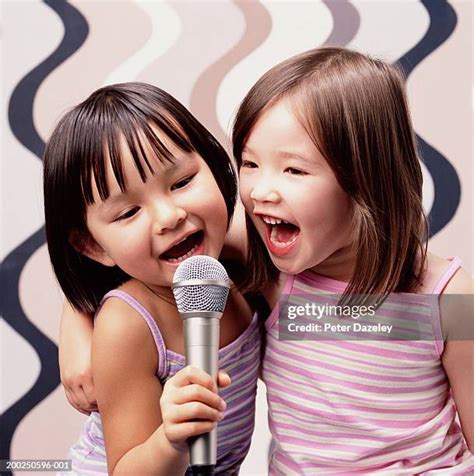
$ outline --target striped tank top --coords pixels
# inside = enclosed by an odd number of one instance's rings
[[[274,440],[269,470],[269,475],[345,475],[368,474],[407,475],[453,475],[474,473],[474,458],[467,448],[456,420],[456,409],[440,357],[443,351],[438,296],[460,265],[460,260],[454,259],[435,287],[431,296],[394,292],[377,312],[377,319],[384,319],[381,308],[400,327],[409,326],[416,320],[425,337],[419,340],[328,339],[322,340],[283,340],[281,322],[288,316],[279,313],[283,306],[282,299],[266,321],[267,341],[263,367],[263,376],[267,389],[270,429]],[[346,284],[307,271],[295,276],[288,276],[281,299],[310,295],[315,298],[343,293]]]
[[[227,404],[223,419],[217,424],[217,455],[216,474],[234,475],[238,473],[240,466],[248,451],[254,427],[255,400],[260,360],[260,338],[256,313],[246,330],[235,340],[219,350],[219,369],[226,371],[233,381],[230,386],[218,391]],[[107,474],[107,462],[100,414],[93,411],[86,421],[78,442],[70,449],[69,456],[72,460],[72,471],[64,474]],[[113,290],[105,295],[101,304],[108,298],[116,297],[128,303],[144,319],[150,330],[157,348],[159,361],[157,375],[162,385],[185,366],[185,357],[166,348],[162,336],[154,318],[141,304],[128,294],[119,290]],[[191,474],[189,468],[185,475]]]

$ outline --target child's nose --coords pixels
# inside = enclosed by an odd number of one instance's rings
[[[250,195],[251,199],[257,202],[269,202],[276,203],[281,199],[279,194],[273,185],[271,181],[261,181],[255,185]]]
[[[178,206],[171,201],[161,201],[155,204],[153,212],[153,234],[161,234],[174,229],[186,219],[188,213],[183,208]]]

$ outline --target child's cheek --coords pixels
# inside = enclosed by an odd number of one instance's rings
[[[249,179],[242,178],[242,179],[239,185],[240,193],[240,198],[245,208],[247,213],[252,213],[253,209],[250,197],[251,189],[251,185],[249,181]]]
[[[191,206],[195,211],[195,212],[204,218],[209,217],[215,221],[215,217],[221,219],[227,216],[226,205],[224,198],[217,184],[212,176],[206,178],[209,180],[202,180],[196,185],[195,192]]]
[[[145,246],[145,242],[151,238],[150,233],[146,233],[143,226],[137,223],[138,224],[131,224],[114,237],[115,247],[120,255],[125,257],[139,254]]]

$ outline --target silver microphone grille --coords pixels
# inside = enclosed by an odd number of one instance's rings
[[[181,313],[196,311],[208,311],[223,312],[226,304],[230,283],[226,270],[218,260],[208,256],[200,255],[188,258],[179,265],[175,272],[173,279],[173,291],[178,310]]]

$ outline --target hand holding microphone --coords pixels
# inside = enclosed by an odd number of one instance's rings
[[[211,376],[202,370],[195,367],[187,366],[167,381],[164,387],[160,402],[164,431],[169,442],[175,449],[184,454],[189,453],[188,439],[213,430],[222,417],[226,406],[224,401],[217,393],[215,383]],[[218,372],[218,386],[222,388],[230,385],[230,378],[225,372]]]
[[[194,475],[213,474],[216,461],[216,434],[215,423],[222,418],[225,405],[220,397],[215,393],[216,386],[219,340],[219,321],[224,310],[230,286],[230,281],[224,268],[216,259],[206,256],[195,256],[186,260],[177,268],[173,281],[173,290],[178,309],[184,322],[184,330],[186,361],[187,367],[176,374],[165,386],[161,401],[163,421],[166,434],[170,442],[182,450],[184,437],[189,437],[190,460]],[[220,383],[228,385],[229,381],[225,374],[221,374]]]

